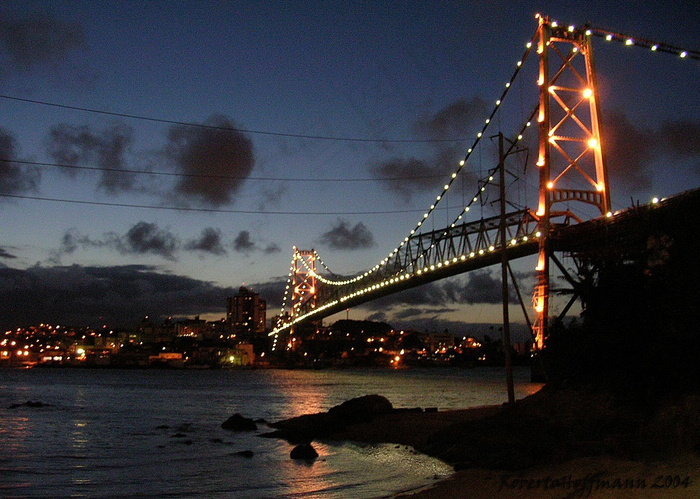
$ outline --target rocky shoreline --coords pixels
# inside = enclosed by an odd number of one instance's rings
[[[636,470],[637,482],[652,487],[659,467],[676,462],[669,486],[656,492],[673,492],[675,497],[700,493],[700,395],[686,395],[644,406],[600,390],[545,387],[539,392],[509,405],[442,411],[413,408],[395,408],[385,397],[370,395],[350,400],[323,413],[305,415],[269,424],[276,430],[261,436],[284,439],[293,444],[344,440],[371,443],[393,443],[411,446],[420,452],[440,459],[453,466],[458,473],[451,479],[419,494],[428,497],[458,497],[470,490],[469,497],[480,497],[476,489],[485,487],[483,498],[496,490],[511,497],[531,497],[528,493],[541,496],[548,481],[536,482],[542,486],[530,490],[520,480],[512,491],[503,477],[526,477],[533,473],[558,476],[558,469],[569,469],[576,476],[598,477],[588,493],[597,492],[600,483],[614,483],[599,479],[600,472],[615,475],[615,469]],[[552,497],[561,497],[562,490],[551,487]]]

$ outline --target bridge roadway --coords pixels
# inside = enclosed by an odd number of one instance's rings
[[[319,288],[315,307],[311,308],[309,302],[303,304],[295,322],[297,324],[311,320],[317,320],[367,302],[434,281],[501,263],[500,238],[498,234],[500,217],[486,219],[411,236],[399,254],[382,268],[366,278],[340,286],[318,283]],[[571,226],[554,226],[550,237],[551,251],[581,255],[590,254],[620,254],[626,251],[644,249],[651,230],[661,227],[668,218],[682,216],[688,221],[689,230],[697,230],[700,225],[700,188],[647,204],[636,206]],[[507,215],[508,238],[506,250],[509,261],[538,253],[539,244],[535,217],[528,209]],[[291,325],[288,324],[270,334],[275,334]]]

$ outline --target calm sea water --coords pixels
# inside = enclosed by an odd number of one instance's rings
[[[302,370],[110,370],[60,369],[0,370],[0,497],[121,497],[135,495],[154,497],[377,497],[422,486],[451,473],[449,465],[392,444],[313,443],[321,456],[312,464],[293,461],[288,457],[292,446],[284,441],[257,436],[271,429],[261,424],[258,432],[234,433],[221,429],[220,424],[234,413],[272,421],[325,410],[352,397],[375,393],[386,396],[397,407],[435,407],[447,409],[503,403],[506,399],[503,370],[482,368],[467,370],[444,368],[391,371],[375,369],[306,371]],[[520,398],[537,390],[540,385],[528,383],[529,371],[516,368],[516,397]],[[50,406],[8,408],[27,401],[39,401]],[[253,450],[252,459],[235,454],[242,450]]]

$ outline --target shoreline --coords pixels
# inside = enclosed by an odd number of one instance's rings
[[[679,405],[660,404],[642,418],[636,411],[640,408],[626,404],[604,392],[579,389],[543,390],[509,405],[489,406],[443,411],[424,411],[420,409],[394,409],[374,414],[359,414],[339,422],[332,416],[339,405],[327,412],[297,417],[271,424],[277,431],[264,436],[294,440],[347,441],[409,445],[420,453],[434,457],[454,467],[454,474],[420,488],[395,492],[391,497],[441,498],[450,497],[490,498],[575,497],[700,497],[700,442],[699,435],[700,395],[687,395]]]

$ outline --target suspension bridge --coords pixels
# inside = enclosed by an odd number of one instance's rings
[[[560,25],[546,16],[537,15],[538,26],[515,70],[465,155],[447,179],[442,190],[410,232],[383,260],[370,269],[353,276],[340,276],[332,273],[315,250],[294,249],[279,322],[269,335],[274,337],[273,350],[286,346],[285,338],[294,334],[294,328],[361,304],[414,287],[497,264],[503,263],[503,282],[507,283],[507,268],[514,286],[514,276],[507,261],[537,254],[536,284],[532,293],[531,320],[517,285],[516,290],[532,333],[534,349],[541,349],[547,336],[550,308],[551,261],[566,275],[567,271],[555,254],[597,250],[606,246],[632,244],[651,214],[680,209],[689,198],[697,200],[697,191],[662,200],[654,199],[650,204],[613,212],[601,130],[600,97],[596,80],[592,41],[595,37],[687,59],[700,60],[700,52],[630,36],[591,26]],[[499,133],[499,162],[474,186],[474,193],[455,215],[453,222],[439,229],[426,230],[425,223],[434,213],[467,166],[480,141],[489,137],[489,128],[533,51],[539,64],[537,83],[539,102],[511,140]],[[506,163],[509,157],[523,151],[523,135],[534,129],[539,132],[536,160],[538,199],[536,206],[507,211],[510,204],[506,198]],[[497,187],[500,195],[500,214],[469,221],[487,188]],[[575,299],[575,294],[561,313],[566,314]]]

